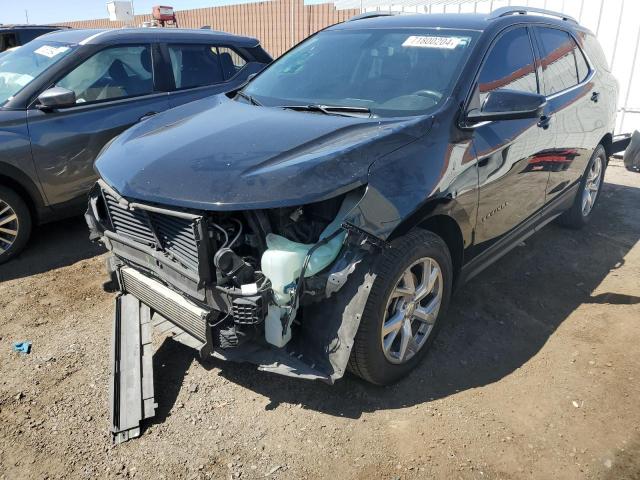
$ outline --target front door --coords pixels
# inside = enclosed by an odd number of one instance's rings
[[[169,106],[167,93],[157,92],[154,87],[153,62],[150,44],[109,47],[98,52],[62,77],[55,85],[74,91],[76,95],[76,105],[45,112],[34,108],[28,109],[27,116],[32,145],[33,157],[44,193],[52,206],[77,202],[84,203],[86,194],[96,179],[93,164],[97,155],[107,142],[144,117],[166,110]]]
[[[498,242],[517,227],[522,226],[533,220],[544,204],[548,172],[538,166],[536,159],[546,149],[551,136],[549,125],[539,118],[493,121],[478,125],[473,131],[473,142],[478,160],[479,186],[478,212],[472,257],[483,252],[492,246],[498,246]],[[471,104],[480,106],[488,93],[498,89],[507,89],[538,93],[538,73],[529,32],[526,27],[515,27],[501,34],[493,44],[481,67]]]

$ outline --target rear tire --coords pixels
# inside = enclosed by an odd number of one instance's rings
[[[30,210],[22,198],[14,191],[6,187],[0,186],[0,264],[4,263],[15,256],[23,250],[30,236],[32,227],[32,222]]]
[[[416,230],[391,242],[391,247],[382,252],[374,267],[376,277],[363,313],[349,362],[349,370],[367,381],[379,385],[387,385],[398,381],[419,364],[433,342],[449,304],[453,275],[450,253],[444,241],[434,233],[422,230]]]
[[[602,145],[598,145],[594,151],[581,180],[579,185],[579,189],[577,193],[572,207],[563,214],[559,219],[560,224],[570,228],[579,229],[585,226],[589,221],[600,197],[600,192],[602,188],[607,162],[606,151]]]

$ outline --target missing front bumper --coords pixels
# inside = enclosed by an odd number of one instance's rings
[[[207,338],[207,326],[214,313],[210,310],[205,310],[157,281],[150,278],[130,267],[124,267],[119,270],[122,292],[130,293],[153,310],[199,340],[205,342]]]

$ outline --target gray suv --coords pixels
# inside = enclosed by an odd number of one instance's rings
[[[14,51],[5,54],[0,61],[0,264],[22,251],[27,242],[33,225],[81,213],[86,204],[86,195],[96,179],[92,163],[107,142],[132,125],[172,107],[237,88],[245,82],[248,76],[261,70],[271,59],[256,39],[207,30],[153,29],[121,29],[117,30],[65,30],[44,35]]]

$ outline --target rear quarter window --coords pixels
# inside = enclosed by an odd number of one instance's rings
[[[577,65],[578,77],[579,82],[583,82],[589,74],[590,69],[584,56],[580,49],[576,49],[575,52],[576,61]]]
[[[583,46],[587,55],[597,68],[609,72],[611,71],[605,54],[599,42],[593,34],[584,32],[579,32],[578,35],[583,42]]]

